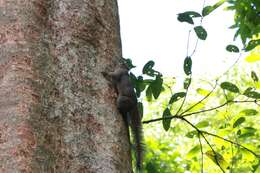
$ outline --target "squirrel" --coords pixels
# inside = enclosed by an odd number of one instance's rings
[[[136,151],[135,155],[136,159],[136,169],[140,171],[142,168],[143,146],[142,142],[143,138],[143,134],[141,121],[141,117],[138,110],[137,103],[137,98],[135,92],[134,87],[130,80],[129,74],[128,73],[128,69],[127,69],[123,67],[119,67],[113,72],[108,73],[108,74],[112,79],[112,83],[114,86],[118,95],[117,100],[117,107],[119,111],[122,115],[127,128],[130,126],[132,133]],[[128,132],[129,141],[130,141],[129,130]]]

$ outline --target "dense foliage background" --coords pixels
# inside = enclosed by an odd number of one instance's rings
[[[202,172],[212,173],[219,172],[228,172],[239,173],[260,172],[260,127],[259,123],[260,99],[259,63],[260,57],[259,53],[260,9],[260,1],[254,0],[221,0],[217,3],[207,7],[203,3],[202,12],[188,11],[178,14],[177,20],[188,23],[191,25],[198,38],[197,42],[202,41],[207,39],[207,32],[201,23],[209,15],[215,15],[211,13],[220,6],[226,6],[226,10],[235,10],[234,25],[230,28],[235,30],[234,38],[240,37],[243,44],[241,48],[235,45],[227,45],[225,50],[238,55],[234,62],[234,64],[221,75],[211,80],[195,79],[192,76],[192,57],[196,49],[196,45],[193,52],[187,54],[183,64],[183,73],[187,76],[180,80],[173,77],[165,77],[158,71],[153,68],[156,62],[150,61],[143,67],[143,75],[137,76],[131,73],[131,78],[135,85],[136,91],[140,101],[139,108],[143,115],[144,131],[146,150],[144,172],[151,173],[164,173],[179,172],[177,173]],[[135,67],[128,58],[124,61],[130,69]],[[246,57],[241,56],[241,52],[250,52]],[[194,18],[200,18],[199,22],[195,23]]]

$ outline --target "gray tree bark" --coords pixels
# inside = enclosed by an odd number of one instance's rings
[[[112,71],[119,61],[118,59],[121,55],[121,47],[117,4],[116,0],[0,0],[0,173],[124,173],[131,172],[130,148],[125,127],[121,115],[116,111],[114,90],[108,84],[101,74],[102,71]]]

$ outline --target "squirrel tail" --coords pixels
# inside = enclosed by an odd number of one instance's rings
[[[135,155],[136,161],[136,167],[137,171],[140,171],[142,168],[143,154],[144,150],[143,139],[143,131],[141,122],[141,118],[139,114],[139,112],[137,106],[132,110],[131,114],[130,112],[131,118],[130,116],[131,121],[130,124],[132,133],[135,146],[135,151],[136,151]]]

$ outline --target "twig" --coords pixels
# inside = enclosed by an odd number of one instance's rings
[[[214,157],[218,166],[222,171],[224,173],[225,173],[225,172],[219,163],[217,156],[217,152],[214,150],[212,146],[204,135],[203,132],[204,131],[202,131],[189,121],[186,119],[182,117],[183,118],[179,118],[184,121],[194,128],[198,133],[198,134],[202,136],[211,149],[214,154]]]
[[[212,108],[199,111],[195,112],[191,112],[191,113],[184,114],[181,116],[177,114],[173,115],[166,116],[162,118],[150,119],[152,120],[143,121],[143,124],[147,124],[153,122],[164,120],[176,118],[178,118],[190,116],[196,114],[198,114],[211,111],[214,110],[215,110],[224,106],[230,103],[256,103],[256,105],[259,100],[243,100],[239,101],[234,100],[230,100],[218,106]]]
[[[204,135],[202,133],[202,135],[204,139],[207,143],[213,152],[214,154],[214,158],[219,168],[221,169],[223,173],[225,173],[225,172],[219,163],[217,156],[217,152],[214,150],[212,146]]]
[[[190,116],[190,115],[202,113],[210,111],[215,110],[224,106],[230,103],[258,103],[256,102],[260,100],[245,100],[239,101],[233,100],[229,100],[224,103],[218,106],[212,108],[199,111],[186,114],[183,114],[182,117]]]
[[[190,36],[191,30],[189,30],[187,43],[187,47],[186,50],[187,48],[186,53],[186,57],[188,57],[189,51],[189,46]]]
[[[203,98],[199,101],[184,111],[179,115],[182,115],[184,114],[196,106],[201,103],[210,96],[215,89],[217,85],[217,80],[216,83],[212,90]]]
[[[228,142],[237,146],[243,148],[254,155],[255,157],[260,158],[260,155],[256,154],[255,152],[248,148],[238,143],[222,137],[215,134],[210,133],[205,131],[201,131],[201,133],[202,133],[215,137],[223,140],[224,141]]]
[[[176,111],[176,115],[178,115],[184,105],[185,102],[188,94],[189,88],[191,84],[192,78],[192,73],[190,76],[190,80],[189,85],[186,90],[186,93],[182,102],[177,112]]]

